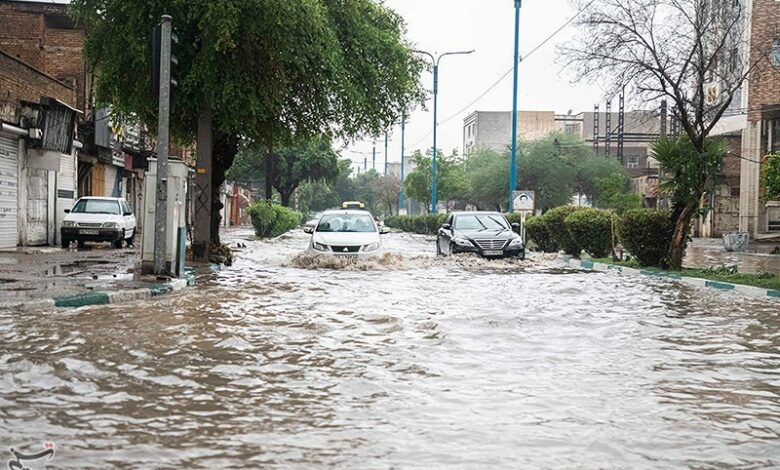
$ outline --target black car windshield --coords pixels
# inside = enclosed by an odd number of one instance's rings
[[[328,214],[322,216],[315,231],[320,232],[377,232],[376,227],[371,216],[367,214]]]
[[[487,230],[506,230],[508,227],[502,216],[498,214],[482,214],[478,215],[460,215],[455,218],[454,228],[458,230],[476,231]]]
[[[74,207],[71,212],[76,213],[105,214],[110,214],[115,215],[120,214],[120,208],[117,201],[96,199],[81,199]]]

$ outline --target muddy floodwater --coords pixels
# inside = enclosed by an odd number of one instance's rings
[[[0,466],[11,458],[9,447],[36,453],[46,441],[56,446],[48,468],[109,469],[203,468],[222,469],[509,469],[524,468],[645,469],[780,469],[780,302],[698,290],[657,279],[638,279],[563,269],[550,259],[489,262],[470,257],[436,258],[430,238],[390,233],[385,239],[389,254],[377,262],[345,264],[299,256],[308,241],[301,232],[270,241],[247,241],[234,266],[201,280],[196,288],[150,302],[42,312],[0,312]]]

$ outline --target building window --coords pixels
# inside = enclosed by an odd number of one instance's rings
[[[780,40],[775,40],[772,46],[771,54],[770,58],[772,65],[776,67],[780,67]]]
[[[769,122],[770,130],[770,153],[780,152],[780,120],[774,120]]]
[[[576,124],[565,124],[565,133],[568,134],[578,134],[578,125]]]
[[[639,161],[640,159],[638,155],[629,155],[627,159],[627,163],[626,164],[627,168],[638,168],[639,166]]]

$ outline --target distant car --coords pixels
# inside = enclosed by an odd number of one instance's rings
[[[117,248],[121,248],[126,241],[128,245],[133,245],[137,224],[136,219],[126,200],[122,198],[96,197],[83,197],[78,200],[71,210],[67,210],[61,230],[61,240],[63,248],[67,248],[74,241],[78,242],[79,246],[83,246],[85,242],[110,242]]]
[[[381,256],[384,252],[382,241],[380,235],[389,232],[386,228],[377,226],[372,216],[368,211],[360,210],[331,210],[323,213],[314,226],[304,226],[304,231],[312,235],[307,252],[311,254],[322,255],[330,255],[342,257],[367,258]]]
[[[497,212],[456,212],[450,214],[445,220],[437,235],[437,254],[442,255],[449,255],[459,253],[475,253],[485,257],[515,257],[521,259],[525,259],[525,244],[522,238],[515,230],[519,228],[519,224],[510,224],[504,216]]]

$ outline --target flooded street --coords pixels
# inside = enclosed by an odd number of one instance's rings
[[[144,303],[41,312],[0,312],[0,462],[10,458],[9,447],[37,452],[44,440],[57,445],[50,468],[241,468],[448,469],[559,468],[780,468],[780,303],[694,289],[655,278],[632,278],[562,269],[552,259],[489,262],[470,257],[436,258],[430,238],[404,234],[386,235],[387,257],[377,262],[336,264],[300,256],[308,240],[302,232],[271,241],[247,241],[235,264],[179,294]]]

